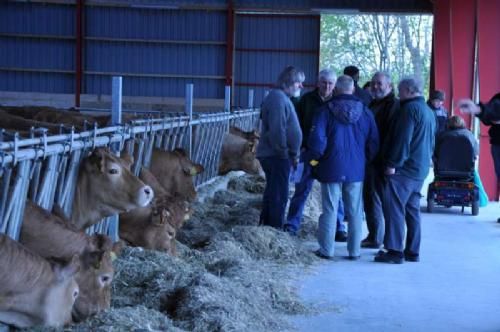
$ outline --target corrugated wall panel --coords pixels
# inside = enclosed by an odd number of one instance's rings
[[[72,74],[60,73],[66,71],[72,72],[74,68],[74,10],[74,6],[51,4],[38,4],[14,2],[2,2],[0,6],[0,68],[1,90],[12,91],[29,91],[55,93],[71,93],[75,90]],[[19,69],[24,71],[15,71]]]
[[[48,35],[65,35],[74,36],[75,27],[74,20],[74,6],[66,5],[28,3],[0,1],[0,33],[7,33],[29,34]]]
[[[169,97],[185,97],[186,84],[190,83],[194,84],[194,98],[213,98],[224,93],[224,80],[218,80],[195,79],[175,78],[162,78],[140,77],[123,77],[123,95],[130,96],[146,96]],[[111,76],[103,75],[85,75],[84,84],[87,88],[85,93],[92,94],[111,94]]]
[[[185,83],[195,83],[195,95],[201,98],[224,98],[224,71],[226,44],[226,17],[224,12],[217,11],[176,10],[109,7],[91,7],[87,8],[86,21],[85,72],[112,73],[124,73],[124,94],[135,96],[158,96],[181,97],[185,96]],[[106,85],[109,80],[109,76],[87,74],[84,83],[84,93],[105,93],[110,89]],[[187,78],[167,77],[170,75],[186,76]],[[145,75],[142,77],[132,77],[125,74]],[[146,77],[149,75],[157,75],[166,77]],[[207,76],[204,80],[197,76]]]
[[[305,71],[306,79],[305,84],[311,86],[315,84],[319,63],[319,39],[320,15],[272,15],[239,13],[236,18],[235,55],[235,83],[234,105],[244,107],[248,105],[248,89],[254,89],[254,105],[258,105],[262,102],[263,91],[270,88],[275,82],[282,69],[289,64],[300,68]]]

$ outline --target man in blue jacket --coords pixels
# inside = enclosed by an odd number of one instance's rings
[[[261,109],[261,127],[260,138],[256,153],[266,177],[266,185],[263,195],[262,209],[260,217],[260,224],[274,227],[281,230],[285,221],[285,212],[289,191],[289,179],[291,167],[296,167],[299,159],[300,146],[302,141],[302,134],[296,113],[290,97],[299,97],[305,77],[303,72],[290,65],[284,69],[279,76],[276,88],[272,90],[264,100]]]
[[[384,200],[383,204],[385,224],[385,233],[384,244],[386,251],[380,251],[375,258],[376,262],[401,264],[404,260],[418,263],[419,257],[421,232],[420,219],[420,190],[429,171],[430,163],[434,148],[436,125],[435,117],[422,96],[422,84],[420,80],[410,77],[400,81],[398,88],[400,103],[400,108],[390,132],[389,139],[390,144],[384,144],[383,158],[385,167]],[[405,221],[407,229],[405,242]]]
[[[318,240],[320,248],[314,253],[320,258],[331,259],[334,255],[334,237],[336,230],[336,220],[339,198],[342,192],[345,213],[349,222],[347,245],[349,255],[348,259],[355,260],[360,257],[360,249],[363,214],[362,189],[366,162],[371,160],[378,152],[379,144],[379,137],[377,127],[373,116],[369,109],[356,97],[352,95],[354,91],[354,82],[351,77],[344,75],[338,78],[335,87],[336,94],[329,103],[321,107],[315,115],[308,142],[307,160],[313,168],[313,172],[321,184],[322,196],[322,213],[319,219],[318,228]]]

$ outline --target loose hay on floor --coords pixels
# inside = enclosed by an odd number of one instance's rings
[[[160,252],[127,247],[115,262],[116,272],[113,284],[112,308],[80,324],[67,327],[66,331],[255,331],[281,331],[289,328],[282,317],[287,314],[304,314],[310,312],[312,308],[301,303],[295,290],[289,286],[295,276],[301,276],[307,265],[316,260],[310,251],[304,248],[302,238],[310,238],[316,227],[317,211],[313,211],[317,202],[306,204],[304,228],[298,238],[269,227],[258,226],[262,194],[265,184],[262,178],[253,176],[243,176],[229,180],[228,190],[217,191],[214,196],[194,205],[194,215],[178,233],[178,257],[172,257]],[[317,196],[319,191],[316,187],[312,194]]]

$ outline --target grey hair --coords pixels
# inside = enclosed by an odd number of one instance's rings
[[[382,76],[386,79],[389,84],[392,83],[392,79],[389,73],[384,71],[378,71],[372,76],[372,80],[375,76]]]
[[[416,94],[421,95],[423,92],[423,83],[421,79],[417,77],[413,76],[409,76],[411,77],[406,77],[401,80],[398,85],[398,89],[403,89],[401,88],[407,89],[410,94]]]
[[[336,82],[335,87],[337,93],[349,93],[353,91],[354,87],[354,82],[353,78],[347,75],[342,75],[340,76],[339,76]]]
[[[288,66],[281,72],[278,78],[277,82],[277,86],[282,89],[288,88],[294,85],[294,83],[301,82],[305,81],[305,75],[303,71],[297,68],[292,66]]]
[[[335,81],[337,79],[336,75],[333,70],[327,69],[323,69],[319,72],[318,79],[319,80],[323,79],[322,78],[326,79],[331,78]]]

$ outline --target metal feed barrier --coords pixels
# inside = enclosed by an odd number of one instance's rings
[[[203,165],[206,170],[195,178],[195,185],[200,185],[217,176],[221,148],[224,136],[228,131],[230,126],[235,126],[247,131],[257,129],[260,112],[257,108],[231,112],[226,111],[196,114],[191,111],[186,115],[154,114],[145,119],[134,120],[126,124],[92,129],[77,133],[72,129],[70,133],[48,136],[45,131],[33,131],[32,138],[22,138],[16,133],[0,132],[0,232],[18,240],[27,198],[46,209],[52,210],[56,204],[66,215],[70,215],[79,166],[83,158],[94,148],[108,146],[117,152],[125,151],[136,157],[133,167],[134,174],[138,175],[142,166],[149,167],[153,148],[167,150],[181,147],[189,151],[192,160]],[[118,237],[118,220],[115,215],[86,230],[90,233],[97,232],[110,235],[115,241]]]

